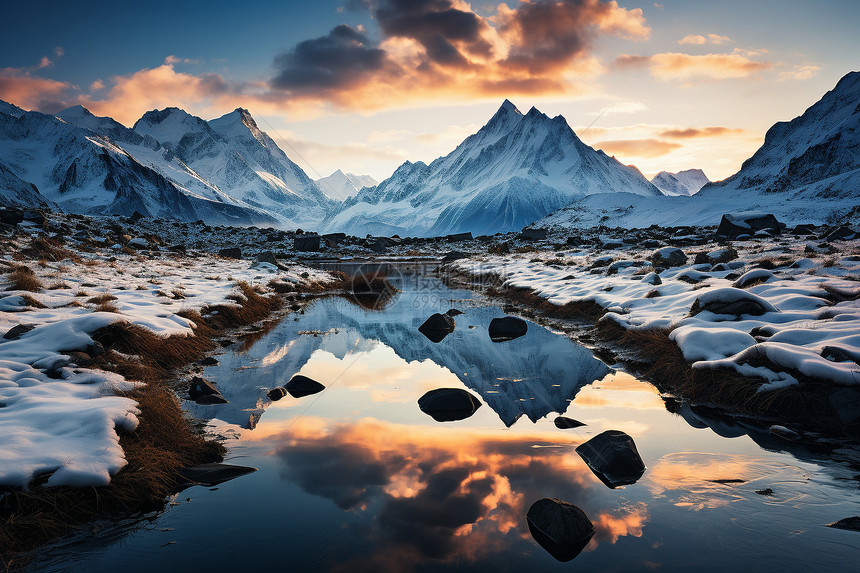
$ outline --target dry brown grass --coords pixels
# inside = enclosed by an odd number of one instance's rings
[[[12,291],[21,291],[38,292],[42,290],[44,286],[35,274],[29,267],[21,265],[16,267],[8,274],[8,279],[11,283],[7,290]]]
[[[75,253],[65,248],[62,239],[58,237],[49,237],[39,236],[32,239],[31,244],[22,251],[27,258],[58,262],[65,259],[69,259],[73,261],[78,261],[81,259]]]
[[[261,296],[252,286],[245,282],[240,282],[236,284],[242,293],[228,296],[227,298],[236,302],[234,305],[226,304],[210,305],[205,307],[201,313],[208,326],[217,330],[229,329],[254,323],[263,319],[273,312],[281,308],[282,302],[280,298],[272,296]]]
[[[569,302],[563,305],[558,305],[551,303],[528,288],[506,288],[498,289],[490,287],[485,290],[485,294],[490,297],[501,298],[513,304],[538,312],[543,315],[551,318],[594,322],[607,312],[598,304],[590,300]]]
[[[29,295],[23,295],[22,298],[26,306],[34,308],[41,309],[46,308],[46,305],[42,303],[33,297]]]
[[[117,297],[108,293],[104,293],[90,298],[86,302],[90,304],[95,304],[97,305],[112,301],[117,300]]]

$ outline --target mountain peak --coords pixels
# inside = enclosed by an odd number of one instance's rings
[[[67,108],[56,114],[56,116],[61,118],[72,117],[84,117],[91,116],[95,115],[82,105],[78,104]]]

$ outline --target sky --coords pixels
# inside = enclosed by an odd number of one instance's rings
[[[206,0],[179,2],[31,2],[4,5],[4,29],[0,39],[0,98],[25,109],[54,113],[77,103],[130,126],[148,110],[174,106],[209,120],[243,106],[266,132],[315,180],[338,169],[383,180],[405,161],[430,161],[449,152],[487,121],[506,98],[525,113],[533,106],[550,116],[562,115],[584,142],[639,168],[649,178],[661,171],[702,168],[712,181],[729,177],[760,146],[770,125],[798,116],[849,72],[860,69],[860,11],[855,0],[695,0],[658,2],[589,0],[474,1],[452,0],[328,0],[237,3]]]

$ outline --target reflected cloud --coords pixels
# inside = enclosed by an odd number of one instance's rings
[[[279,444],[270,454],[280,459],[282,477],[310,494],[329,499],[341,509],[363,520],[358,535],[373,546],[370,556],[343,565],[366,571],[378,566],[389,570],[408,570],[428,559],[451,561],[457,559],[479,560],[512,543],[531,542],[524,516],[527,508],[535,499],[549,495],[577,502],[593,515],[597,533],[588,550],[594,550],[601,542],[614,543],[622,536],[641,536],[648,514],[644,503],[620,508],[594,507],[600,493],[590,471],[572,450],[576,442],[559,444],[556,432],[498,436],[497,432],[462,429],[452,432],[364,419],[354,423],[338,423],[313,418],[269,424],[261,429],[267,442]],[[246,439],[259,439],[261,435],[252,431]],[[538,546],[524,545],[540,552]]]
[[[597,408],[614,407],[644,411],[645,410],[664,410],[665,406],[659,392],[653,385],[636,379],[628,374],[622,373],[616,373],[581,388],[574,399],[572,405],[581,408]]]

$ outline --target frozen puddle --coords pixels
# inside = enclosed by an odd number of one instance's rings
[[[246,570],[473,571],[622,570],[852,570],[860,547],[860,533],[829,528],[825,524],[860,513],[858,483],[848,461],[853,453],[816,454],[765,433],[661,397],[651,385],[610,369],[568,339],[530,322],[525,336],[497,344],[488,337],[489,322],[505,313],[463,291],[453,291],[426,277],[402,277],[399,294],[382,310],[370,311],[338,297],[319,300],[301,314],[289,316],[247,349],[229,349],[203,376],[216,383],[230,403],[216,406],[185,405],[195,416],[208,420],[213,431],[228,439],[230,463],[257,467],[260,471],[211,488],[195,486],[178,494],[167,510],[142,522],[102,525],[81,540],[45,550],[32,571]],[[531,537],[524,516],[533,502],[543,497],[558,498],[583,508],[596,533],[574,564],[559,563]],[[576,446],[610,428],[632,435],[647,469],[637,483],[612,490],[602,483],[574,450]],[[437,388],[463,388],[482,402],[472,417],[439,423],[418,408],[418,398]],[[269,401],[266,391],[287,383],[297,372],[323,383],[327,389],[310,396]],[[436,344],[417,331],[430,314],[459,308],[455,329]],[[553,421],[561,414],[587,425],[558,430]]]

